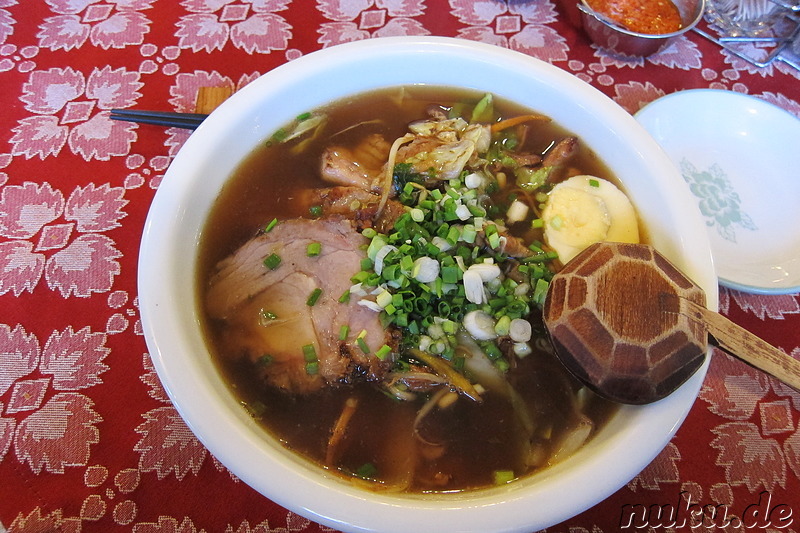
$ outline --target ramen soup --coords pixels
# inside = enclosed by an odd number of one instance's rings
[[[602,239],[638,241],[637,222],[630,203],[589,147],[546,117],[489,95],[442,88],[416,86],[375,91],[302,114],[257,149],[229,180],[211,212],[200,243],[201,269],[198,282],[206,335],[213,356],[245,409],[285,446],[330,471],[371,488],[416,493],[472,490],[510,482],[561,461],[591,439],[616,408],[580,386],[557,362],[539,314],[553,273],[588,244]]]

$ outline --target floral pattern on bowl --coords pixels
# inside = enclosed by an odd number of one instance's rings
[[[724,239],[736,243],[736,225],[746,230],[757,231],[758,229],[749,215],[741,210],[741,199],[724,170],[715,163],[706,170],[698,170],[688,159],[683,159],[680,164],[681,173],[689,185],[691,191],[699,200],[700,213],[705,217],[707,226],[715,227],[719,235]]]

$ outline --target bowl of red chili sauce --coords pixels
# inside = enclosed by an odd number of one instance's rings
[[[629,56],[649,56],[661,50],[674,38],[692,29],[702,18],[705,7],[705,0],[580,0],[578,6],[580,10],[584,29],[592,41],[599,46],[618,54]]]

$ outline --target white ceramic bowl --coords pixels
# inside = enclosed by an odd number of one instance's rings
[[[559,523],[605,499],[641,471],[667,444],[694,402],[705,373],[705,366],[675,393],[660,402],[642,407],[625,407],[575,456],[538,475],[497,488],[459,494],[418,496],[369,492],[335,477],[284,449],[252,420],[231,394],[210,358],[200,331],[195,289],[196,247],[206,216],[221,187],[246,155],[260,142],[299,113],[342,97],[381,87],[414,84],[464,87],[493,93],[545,113],[583,139],[620,178],[645,221],[652,243],[706,290],[710,309],[717,309],[717,286],[704,225],[683,179],[659,146],[631,116],[601,93],[558,68],[513,51],[464,40],[430,37],[401,37],[356,42],[318,51],[274,69],[230,98],[193,133],[171,165],[155,197],[146,224],[140,256],[139,295],[145,336],[156,370],[174,404],[193,432],[224,465],[257,491],[290,510],[331,527],[347,531],[424,532],[532,531]]]
[[[635,116],[667,153],[687,181],[704,218],[720,285],[746,292],[766,294],[791,294],[800,292],[800,213],[796,207],[800,196],[800,181],[796,178],[800,163],[800,152],[787,148],[787,143],[800,138],[800,120],[789,112],[756,97],[731,91],[707,89],[695,89],[672,93],[645,106]]]

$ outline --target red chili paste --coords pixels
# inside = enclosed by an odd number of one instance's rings
[[[676,5],[669,0],[587,0],[591,8],[597,12],[618,23],[630,31],[649,34],[664,34],[678,31],[682,26],[682,20]]]

